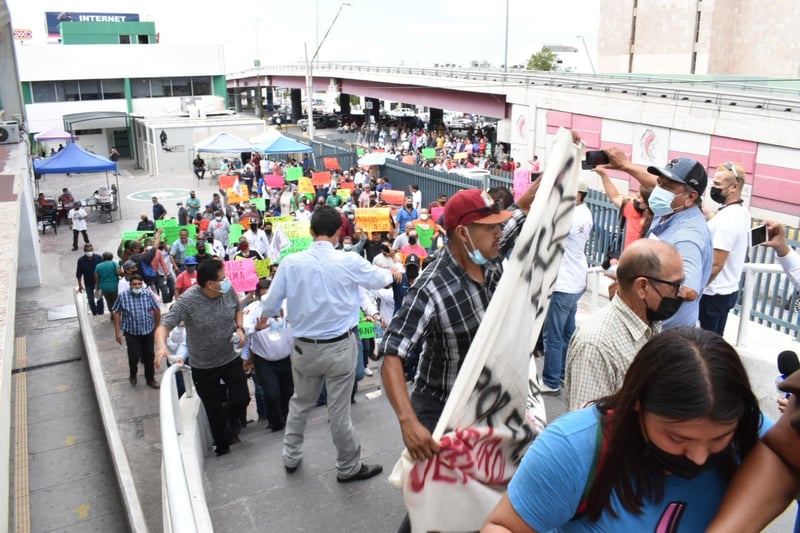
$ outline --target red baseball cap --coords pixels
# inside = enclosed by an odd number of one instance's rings
[[[502,210],[500,204],[491,198],[486,192],[479,189],[471,189],[458,192],[448,200],[445,206],[444,223],[446,229],[451,230],[460,225],[467,225],[475,223],[482,224],[495,224],[504,222],[512,216],[511,212]]]

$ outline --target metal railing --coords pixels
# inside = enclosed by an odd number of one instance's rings
[[[176,364],[169,367],[162,376],[159,400],[159,416],[162,447],[162,491],[164,531],[183,533],[194,533],[198,532],[187,475],[180,444],[179,437],[183,432],[183,424],[175,377],[178,372],[184,372],[184,380],[187,385],[185,394],[188,399],[192,397],[192,385],[190,368],[182,364]]]

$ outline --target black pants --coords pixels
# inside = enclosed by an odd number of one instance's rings
[[[724,295],[702,295],[699,305],[699,319],[701,328],[723,335],[729,313],[731,309],[735,306],[738,296],[738,291]]]
[[[86,244],[90,242],[88,236],[87,230],[74,230],[73,228],[73,250],[76,250],[78,246],[78,234],[80,233],[82,234],[84,243]]]
[[[104,309],[102,295],[100,299],[95,299],[94,290],[95,292],[95,287],[94,283],[84,283],[84,289],[86,293],[90,310],[93,315],[104,315]],[[111,308],[109,306],[109,311]]]
[[[145,378],[147,382],[153,381],[155,377],[154,364],[154,331],[144,335],[133,335],[125,332],[129,364],[130,376],[136,376],[138,372],[138,363],[140,359],[144,367]]]
[[[192,376],[194,384],[204,406],[218,452],[228,449],[231,435],[226,430],[230,422],[231,427],[239,427],[241,419],[245,412],[250,399],[245,376],[240,358],[236,357],[232,361],[221,366],[207,369],[192,367]],[[227,385],[227,399],[220,391],[220,379]]]
[[[266,415],[271,429],[277,431],[283,428],[288,414],[289,401],[294,391],[291,362],[290,357],[275,361],[269,361],[251,353],[255,368],[255,378],[259,383],[263,392]]]

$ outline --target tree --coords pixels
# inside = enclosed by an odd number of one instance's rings
[[[557,54],[547,47],[543,47],[540,51],[532,55],[527,64],[527,70],[549,71],[553,71],[557,70],[558,64],[558,59]]]

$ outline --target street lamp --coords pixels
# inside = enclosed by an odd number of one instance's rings
[[[343,2],[339,4],[337,12],[310,60],[307,53],[307,43],[304,44],[307,71],[306,75],[308,126],[308,136],[311,141],[314,137],[313,108],[312,104],[313,90],[313,65],[318,55],[321,48],[344,7],[348,7],[352,4]]]
[[[596,73],[595,68],[593,64],[591,56],[588,50],[588,48],[585,39],[583,35],[578,35],[577,37],[581,39],[590,64],[591,69],[593,74],[595,74]]]
[[[508,46],[509,24],[509,4],[510,0],[506,0],[506,11],[505,34],[505,40],[504,63],[504,72],[508,73]]]

